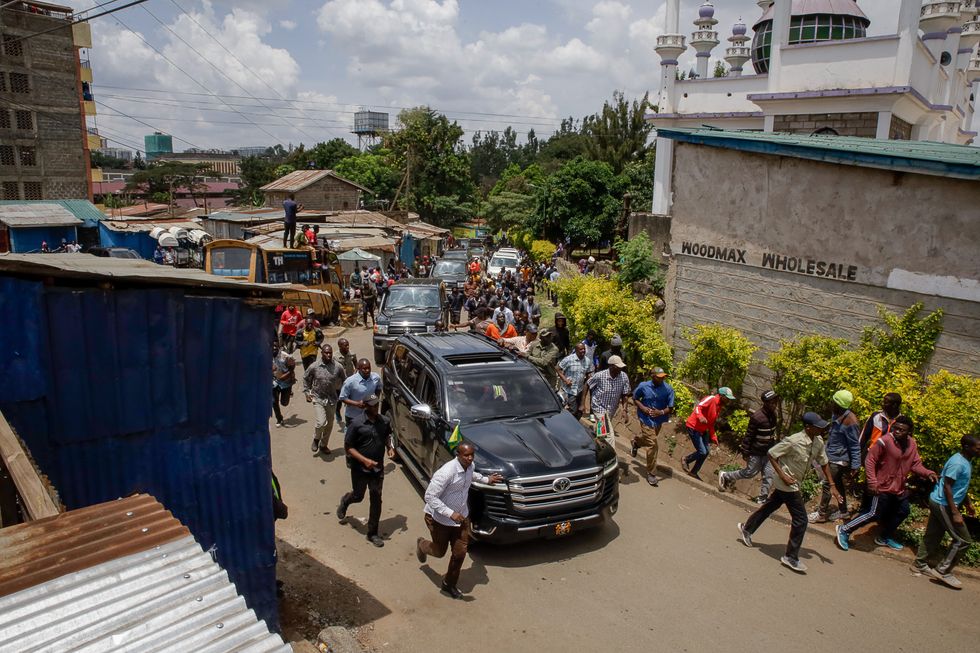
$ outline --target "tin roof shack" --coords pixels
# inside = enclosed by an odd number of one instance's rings
[[[271,625],[276,625],[275,559],[268,422],[271,406],[268,398],[271,322],[268,311],[253,304],[279,296],[282,289],[221,278],[198,270],[168,268],[144,261],[96,257],[84,254],[44,255],[0,255],[0,409],[29,448],[41,471],[51,479],[67,509],[81,508],[137,492],[150,492],[168,506],[205,548],[214,547],[216,556],[252,609]]]
[[[161,219],[155,220],[147,220],[131,219],[127,220],[114,219],[103,221],[100,226],[100,236],[104,247],[123,247],[135,250],[143,259],[152,260],[159,241],[150,234],[156,229],[161,229],[165,231],[175,228],[184,230],[188,232],[201,229],[201,224],[196,221],[178,219],[174,220]]]
[[[940,143],[737,131],[660,129],[657,135],[673,144],[674,160],[670,234],[671,265],[667,277],[665,331],[680,357],[689,346],[682,330],[700,323],[716,323],[740,329],[761,349],[758,359],[779,348],[781,340],[809,334],[860,340],[864,326],[879,322],[878,306],[900,313],[918,301],[929,311],[943,308],[943,332],[926,370],[929,374],[943,368],[959,374],[980,375],[980,211],[980,148]],[[769,370],[753,364],[746,382],[747,397],[769,388]]]
[[[340,176],[329,170],[297,170],[261,188],[265,195],[266,207],[281,207],[283,201],[293,194],[296,202],[307,210],[320,211],[342,211],[358,209],[360,193],[370,193],[370,190]]]
[[[288,653],[291,649],[250,611],[225,573],[179,521],[151,496],[139,495],[87,507],[0,530],[0,643],[0,650],[181,651],[192,652],[246,650],[258,653]]]
[[[8,215],[19,220],[20,224],[13,228],[5,226],[0,218],[0,252],[9,251],[19,253],[39,250],[42,241],[46,241],[52,250],[60,246],[61,239],[74,240],[86,247],[100,245],[98,229],[99,224],[106,216],[97,207],[87,200],[71,199],[69,200],[47,200],[39,201],[5,200],[0,201],[0,215]],[[11,239],[17,240],[18,249],[11,248]],[[73,216],[77,221],[71,221],[68,216]]]

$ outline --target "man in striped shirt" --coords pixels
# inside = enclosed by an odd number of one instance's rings
[[[469,536],[468,503],[469,490],[473,481],[486,484],[494,484],[504,479],[500,474],[483,475],[473,469],[474,449],[472,444],[464,442],[459,445],[456,451],[456,458],[445,464],[433,474],[425,493],[424,519],[432,537],[431,541],[418,537],[416,551],[419,562],[424,564],[428,555],[440,558],[446,553],[447,549],[451,550],[449,565],[441,587],[441,592],[455,599],[463,599],[463,593],[456,587],[460,571],[467,553]]]

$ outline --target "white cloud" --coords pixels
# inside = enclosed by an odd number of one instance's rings
[[[289,31],[293,30],[297,27],[297,23],[292,20],[284,19],[279,21],[279,26],[283,29]]]

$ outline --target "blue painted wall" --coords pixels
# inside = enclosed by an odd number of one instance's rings
[[[46,241],[51,250],[59,248],[63,237],[66,241],[78,240],[75,226],[68,227],[37,227],[9,229],[11,245],[11,251],[15,253],[26,253],[40,250],[42,242]]]
[[[149,260],[153,260],[153,254],[157,245],[157,241],[151,238],[148,232],[140,233],[124,232],[114,231],[105,227],[104,223],[100,223],[99,228],[101,244],[104,247],[123,247],[132,249],[138,253],[143,258]]]
[[[253,610],[275,628],[278,622],[275,588],[275,555],[270,473],[271,465],[268,420],[271,410],[267,313],[235,298],[192,296],[179,289],[110,290],[65,288],[0,275],[0,408],[24,439],[43,472],[50,477],[67,508],[74,509],[142,491],[153,495],[187,526],[206,550],[214,545],[217,558]]]

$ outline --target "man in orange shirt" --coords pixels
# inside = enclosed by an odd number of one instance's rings
[[[495,323],[489,325],[486,330],[485,335],[498,342],[506,338],[511,338],[519,336],[513,324],[506,324],[506,315],[502,311],[497,314]]]
[[[687,429],[695,450],[683,459],[682,466],[689,475],[700,480],[698,473],[708,456],[708,441],[709,435],[712,442],[717,443],[717,437],[715,433],[715,423],[726,403],[735,399],[731,389],[727,387],[720,387],[717,394],[710,395],[699,402],[686,422]]]
[[[884,435],[890,432],[892,426],[901,413],[902,399],[900,394],[892,392],[884,395],[880,411],[874,413],[866,422],[860,435],[860,441],[862,461],[866,458],[868,450]]]

